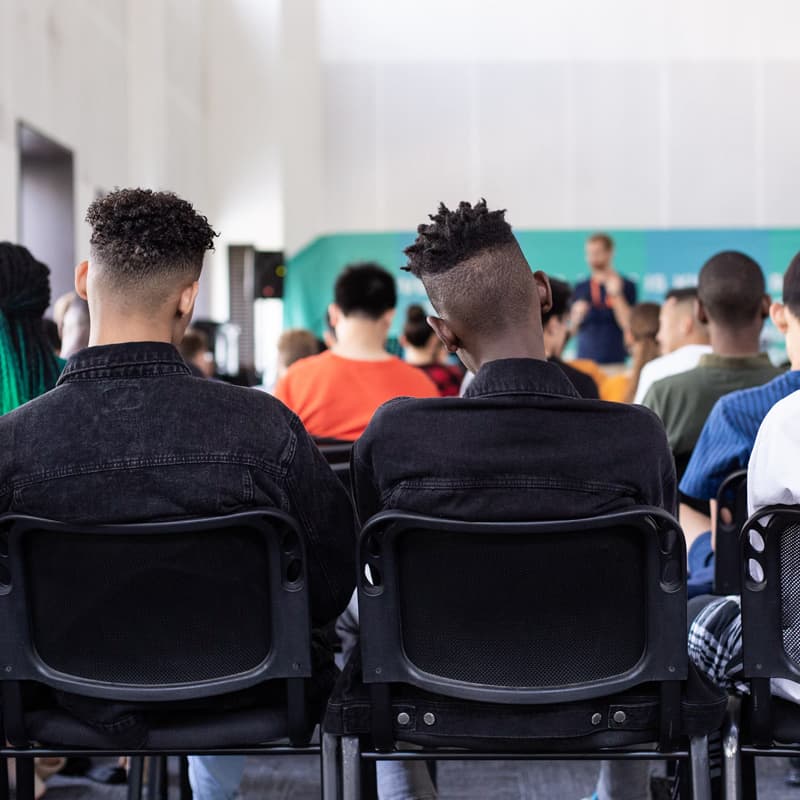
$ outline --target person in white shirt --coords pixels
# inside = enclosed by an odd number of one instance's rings
[[[695,312],[697,293],[696,288],[672,289],[667,295],[661,308],[657,340],[660,345],[663,355],[645,365],[642,369],[634,403],[641,405],[649,389],[654,383],[665,378],[693,369],[698,365],[701,356],[711,352],[707,327],[700,322]]]

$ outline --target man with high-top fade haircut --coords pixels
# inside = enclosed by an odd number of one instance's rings
[[[204,257],[216,235],[204,216],[176,194],[124,188],[93,202],[86,218],[92,229],[89,258],[76,268],[76,293],[88,301],[91,319],[90,346],[71,356],[55,389],[0,418],[0,513],[10,511],[78,523],[128,523],[215,516],[257,507],[275,507],[294,515],[306,533],[312,619],[320,627],[337,616],[346,604],[354,585],[354,523],[350,499],[297,418],[285,406],[264,393],[194,377],[177,350],[192,316]],[[121,737],[121,747],[135,746],[147,728],[143,710],[74,697],[68,709],[88,724]],[[231,800],[237,791],[245,757],[191,758],[190,773],[195,800]],[[309,691],[321,702],[335,677],[331,655],[318,647]],[[103,645],[94,613],[85,610],[84,646]],[[254,688],[252,698],[257,703],[266,686]],[[63,634],[80,647],[73,628]],[[225,642],[225,630],[210,633]]]
[[[475,521],[550,520],[587,517],[641,505],[657,506],[674,514],[676,497],[674,465],[663,427],[655,415],[643,408],[582,399],[559,366],[546,362],[541,315],[551,308],[551,287],[544,272],[532,272],[501,209],[490,211],[483,200],[474,205],[462,201],[454,211],[442,205],[428,224],[419,225],[417,241],[406,250],[409,271],[421,279],[436,313],[428,321],[445,344],[476,376],[463,398],[392,400],[381,407],[353,449],[352,472],[357,510],[361,521],[386,508]],[[647,764],[626,772],[626,798],[641,800],[648,797]],[[598,790],[602,800],[615,797],[612,772],[605,767]],[[408,796],[433,797],[433,787]],[[630,793],[637,779],[643,789]]]

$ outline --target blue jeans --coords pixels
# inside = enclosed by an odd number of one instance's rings
[[[194,800],[233,800],[237,793],[243,774],[246,760],[246,756],[189,756],[189,778],[192,789]]]

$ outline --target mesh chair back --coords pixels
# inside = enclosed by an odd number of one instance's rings
[[[365,682],[407,682],[442,694],[492,702],[539,703],[584,699],[653,680],[679,680],[686,676],[685,613],[685,546],[677,522],[659,510],[644,510],[587,520],[547,523],[467,523],[386,512],[369,521],[360,540],[361,578],[359,600]]]
[[[741,569],[739,536],[748,516],[747,497],[747,470],[741,470],[733,473],[722,483],[717,497],[715,557],[714,570],[714,593],[720,595],[739,594],[741,590]]]
[[[8,549],[0,589],[0,617],[9,636],[0,636],[0,657],[7,666],[5,678],[16,680],[34,680],[75,693],[130,700],[167,700],[229,692],[269,679],[310,676],[310,631],[303,542],[295,523],[278,511],[244,513],[221,518],[156,524],[83,527],[21,517],[4,517],[1,528]]]

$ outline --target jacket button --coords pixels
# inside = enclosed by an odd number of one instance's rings
[[[423,721],[425,725],[432,726],[436,722],[436,718],[434,714],[430,712],[426,712],[423,716]]]
[[[614,713],[613,718],[614,722],[618,724],[623,724],[626,720],[626,716],[625,712],[620,710]]]
[[[397,723],[402,726],[408,725],[410,721],[410,717],[408,713],[404,712],[400,712],[397,716]]]
[[[596,713],[592,715],[591,720],[591,724],[594,726],[600,725],[600,724],[602,720],[602,716],[600,713]]]

